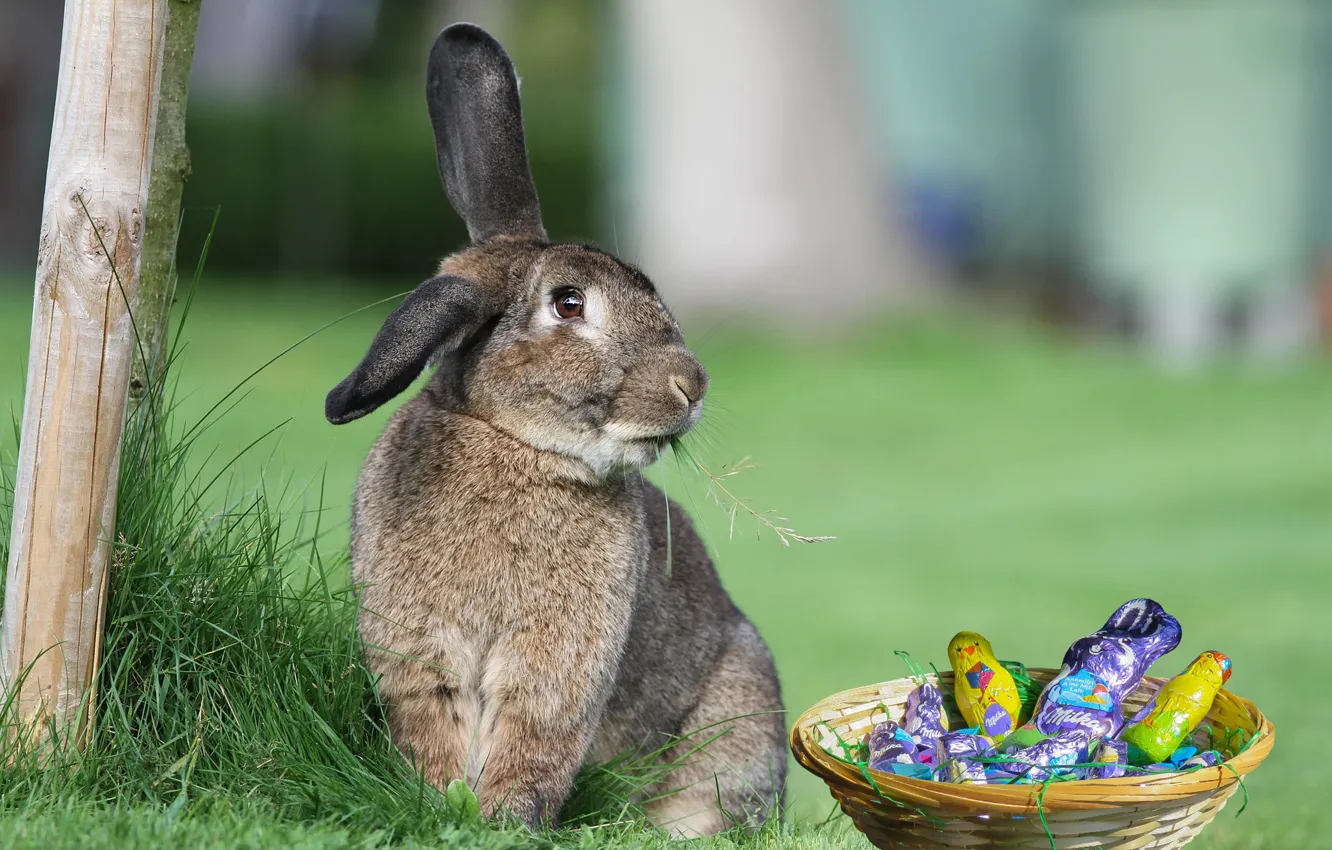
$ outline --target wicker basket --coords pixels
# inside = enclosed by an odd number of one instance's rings
[[[797,761],[826,782],[843,809],[876,847],[961,848],[997,846],[1038,850],[1074,848],[1179,848],[1195,838],[1239,787],[1239,778],[1259,766],[1274,744],[1274,728],[1253,704],[1222,690],[1205,721],[1216,728],[1241,729],[1258,738],[1242,752],[1218,767],[1152,776],[1025,785],[965,785],[927,781],[871,770],[878,793],[859,769],[830,755],[819,743],[834,730],[846,741],[861,738],[871,725],[886,719],[900,720],[915,680],[903,679],[838,693],[805,712],[792,727],[790,742]],[[1133,712],[1142,705],[1164,681],[1150,676],[1125,705]],[[1037,683],[1047,683],[1058,671],[1046,669],[1027,670]],[[931,678],[948,694],[953,687],[951,672]],[[953,716],[953,729],[965,724]]]

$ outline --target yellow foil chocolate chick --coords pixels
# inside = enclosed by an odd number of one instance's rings
[[[1148,705],[1136,715],[1120,737],[1127,743],[1130,764],[1141,765],[1160,763],[1168,760],[1186,736],[1190,734],[1210,710],[1215,697],[1230,676],[1232,661],[1219,651],[1207,651],[1199,655],[1184,671],[1167,682]]]
[[[964,631],[957,634],[949,643],[948,654],[954,672],[956,700],[960,711],[966,721],[996,742],[1011,732],[1016,726],[1021,706],[1020,696],[1012,675],[999,663],[988,640],[977,633]]]

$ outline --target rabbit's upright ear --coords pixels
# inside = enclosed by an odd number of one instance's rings
[[[472,241],[479,244],[501,236],[546,240],[546,236],[527,158],[516,74],[511,61],[500,44],[488,33],[472,24],[455,24],[441,31],[429,56],[426,91],[429,110],[435,134],[439,170],[451,204],[465,221]]]
[[[486,287],[468,278],[445,275],[428,280],[411,293],[387,319],[356,370],[328,393],[325,404],[325,416],[332,424],[344,424],[370,413],[409,387],[436,351],[458,351],[503,309]]]

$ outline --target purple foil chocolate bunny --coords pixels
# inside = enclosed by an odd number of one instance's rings
[[[1042,735],[1056,735],[1062,731],[1082,730],[1093,740],[1114,737],[1124,725],[1122,710],[1123,700],[1136,689],[1150,666],[1181,643],[1182,631],[1180,623],[1153,600],[1140,598],[1129,601],[1116,610],[1100,630],[1073,643],[1065,655],[1060,673],[1042,692],[1031,722]]]
[[[944,709],[942,692],[933,682],[925,681],[908,694],[902,727],[920,742],[922,749],[932,750],[934,742],[948,730]]]

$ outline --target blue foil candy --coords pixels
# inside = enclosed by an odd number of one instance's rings
[[[1198,748],[1191,746],[1181,746],[1172,753],[1168,762],[1178,768],[1198,754]]]

